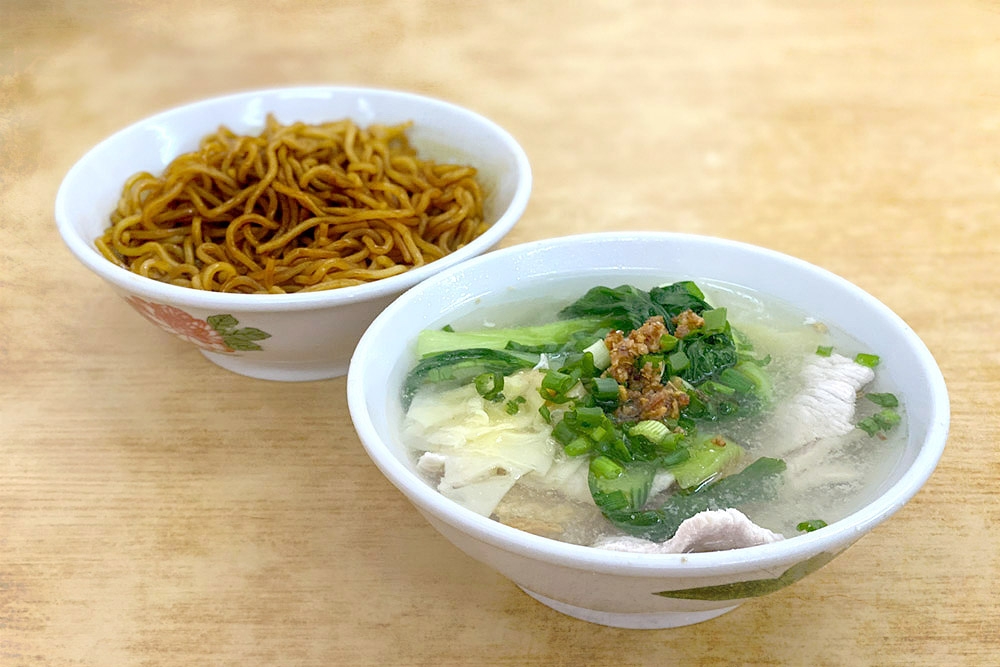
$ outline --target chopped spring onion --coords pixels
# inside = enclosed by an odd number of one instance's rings
[[[542,397],[549,401],[559,403],[564,402],[568,400],[567,394],[578,382],[577,378],[571,375],[557,371],[549,370],[542,380],[540,390]]]
[[[824,357],[830,357],[833,350],[833,346],[818,346],[816,349],[816,355]]]
[[[629,434],[633,436],[641,436],[646,438],[655,444],[663,442],[671,433],[670,429],[662,422],[654,420],[641,420],[629,429]]]
[[[590,384],[590,393],[596,401],[602,402],[617,401],[619,397],[619,384],[614,378],[606,377],[597,377],[592,380]]]
[[[526,402],[525,396],[518,396],[513,399],[509,400],[505,405],[505,409],[508,414],[512,415],[516,415],[519,411],[520,405]]]
[[[741,372],[731,367],[723,370],[719,375],[719,381],[733,390],[745,394],[751,393],[755,390],[756,386],[753,381]]]
[[[498,402],[504,398],[502,392],[504,385],[504,375],[498,371],[480,373],[474,378],[474,382],[477,393],[485,399],[491,401]]]
[[[584,352],[590,352],[593,357],[593,363],[596,369],[603,370],[608,368],[611,364],[610,354],[604,339],[600,339],[584,349]]]
[[[894,410],[890,408],[884,408],[877,413],[858,422],[857,427],[869,434],[870,436],[874,436],[882,432],[890,430],[901,422],[901,416]]]
[[[827,526],[828,524],[821,519],[814,519],[812,520],[804,521],[797,524],[795,529],[801,532],[811,532]]]
[[[877,355],[865,353],[858,353],[855,358],[854,361],[859,364],[871,368],[876,367],[880,361],[880,357]]]
[[[663,352],[670,352],[678,345],[679,339],[670,334],[664,334],[661,338],[659,343],[660,351]]]
[[[619,464],[606,456],[601,455],[594,458],[590,463],[590,471],[596,476],[603,479],[614,479],[619,477],[624,473],[624,468]]]
[[[729,385],[719,382],[709,380],[700,385],[700,389],[711,394],[720,394],[728,396],[734,395],[736,393],[736,389]]]
[[[555,440],[561,444],[567,445],[577,437],[577,433],[572,424],[564,419],[557,424],[552,431],[552,435]]]
[[[593,448],[593,442],[585,437],[581,436],[564,445],[564,452],[569,456],[579,456],[590,452]]]
[[[899,424],[901,421],[901,417],[896,411],[889,408],[885,408],[872,416],[876,423],[884,430],[888,430]]]
[[[897,407],[899,404],[897,397],[891,393],[866,393],[866,398],[877,405],[890,408]]]

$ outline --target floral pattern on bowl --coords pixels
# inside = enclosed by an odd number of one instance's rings
[[[216,314],[202,320],[176,307],[145,300],[134,296],[127,296],[124,300],[145,318],[162,329],[204,350],[222,353],[233,353],[239,351],[258,351],[264,349],[256,342],[272,337],[268,333],[253,327],[238,328],[239,321],[230,314]]]

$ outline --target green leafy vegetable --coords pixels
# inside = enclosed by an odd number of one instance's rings
[[[679,486],[684,489],[693,488],[713,478],[734,462],[739,460],[744,454],[743,448],[738,445],[719,436],[714,436],[709,438],[704,438],[695,443],[688,446],[687,450],[689,455],[687,459],[667,468],[674,476]]]
[[[690,388],[689,393],[690,403],[683,413],[694,419],[717,420],[739,414],[752,414],[771,404],[774,394],[772,379],[759,362],[749,360],[743,360],[733,367],[724,368],[710,379]]]
[[[707,335],[696,333],[687,336],[681,340],[683,352],[689,360],[689,364],[676,374],[694,385],[703,381],[726,368],[734,366],[739,360],[734,341],[728,334],[720,333]]]
[[[673,536],[683,521],[704,510],[737,507],[746,503],[764,501],[773,497],[777,482],[786,467],[784,461],[763,456],[738,473],[723,478],[689,493],[678,493],[670,496],[660,508],[651,510],[623,509],[615,503],[601,504],[608,496],[594,493],[593,479],[591,490],[595,500],[607,519],[626,533],[661,543]]]
[[[487,328],[471,331],[457,332],[452,329],[428,329],[420,332],[417,339],[417,356],[421,357],[446,351],[474,348],[501,349],[518,348],[522,351],[553,352],[568,349],[579,351],[599,338],[603,338],[607,330],[601,319],[584,317],[564,320],[533,326],[491,329]]]
[[[669,337],[665,336],[660,341],[665,357],[668,375],[676,375],[693,384],[701,382],[724,369],[735,365],[739,360],[736,344],[731,334],[725,308],[713,309],[705,300],[704,295],[694,282],[683,281],[645,291],[629,285],[613,288],[601,286],[592,288],[582,297],[560,312],[560,316],[575,318],[599,318],[613,328],[628,332],[639,327],[652,317],[661,316],[669,332]],[[673,319],[688,309],[704,318],[704,325],[680,339],[675,337]]]
[[[599,318],[613,328],[625,331],[630,331],[641,326],[648,318],[659,315],[663,317],[668,328],[672,327],[671,319],[688,309],[698,313],[711,309],[700,289],[693,282],[685,281],[662,287],[655,287],[648,292],[629,285],[624,285],[614,288],[601,286],[592,288],[582,297],[561,311],[559,317],[576,318]]]
[[[704,321],[703,328],[706,333],[716,333],[725,332],[727,328],[727,310],[724,308],[716,308],[716,309],[704,311],[701,315]]]
[[[508,375],[523,369],[531,368],[539,362],[537,355],[490,349],[475,348],[444,352],[428,356],[420,360],[407,376],[404,382],[402,399],[404,408],[408,408],[413,396],[419,387],[426,383],[451,382],[458,384],[473,381],[484,373]]]
[[[591,461],[588,479],[592,495],[599,507],[613,512],[634,510],[642,508],[648,498],[656,468],[647,462],[636,461],[623,466],[604,456],[599,456]]]

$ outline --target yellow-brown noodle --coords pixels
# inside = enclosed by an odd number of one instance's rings
[[[312,125],[299,122],[285,126],[269,115],[264,130],[257,136],[238,135],[224,127],[203,139],[198,150],[175,158],[160,177],[144,172],[129,177],[109,226],[95,244],[106,258],[143,276],[177,285],[211,291],[253,293],[287,293],[329,289],[366,283],[398,274],[440,258],[470,242],[487,228],[483,218],[483,195],[474,167],[420,159],[405,134],[411,123],[361,128],[349,120]]]

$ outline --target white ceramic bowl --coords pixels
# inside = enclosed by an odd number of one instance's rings
[[[311,380],[345,374],[354,345],[373,318],[398,295],[421,280],[490,249],[510,230],[525,210],[531,187],[531,173],[526,154],[510,134],[483,116],[443,101],[397,91],[316,85],[247,92],[197,102],[160,113],[121,130],[94,147],[69,170],[56,196],[55,215],[60,233],[74,255],[154,324],[197,346],[208,359],[225,368],[244,375],[273,380]],[[421,267],[370,284],[318,292],[281,295],[222,294],[175,286],[139,276],[106,260],[93,244],[107,226],[126,179],[138,170],[160,173],[175,156],[196,149],[201,139],[224,124],[237,133],[259,133],[269,112],[285,123],[300,121],[312,123],[349,118],[360,124],[414,122],[408,138],[422,155],[470,164],[478,169],[486,192],[485,215],[491,226],[484,234],[457,251]]]
[[[535,598],[561,612],[596,623],[631,628],[671,627],[699,622],[724,613],[747,599],[728,584],[768,579],[756,592],[785,586],[824,564],[903,506],[917,492],[935,468],[946,442],[950,408],[943,378],[930,352],[905,322],[869,294],[825,270],[773,251],[725,240],[669,233],[609,233],[557,238],[497,250],[442,273],[408,291],[376,318],[358,345],[348,374],[347,388],[351,415],[360,439],[375,464],[437,530],[464,552],[498,570]],[[717,552],[682,554],[629,554],[564,543],[519,531],[474,513],[442,496],[414,470],[399,436],[402,412],[399,396],[402,380],[415,360],[412,345],[400,346],[399,341],[412,341],[422,328],[441,325],[500,295],[513,300],[548,290],[582,273],[594,279],[587,285],[627,283],[630,276],[643,275],[653,280],[702,279],[738,284],[780,299],[824,322],[837,324],[881,356],[879,372],[900,393],[908,414],[908,439],[900,459],[864,508],[824,528],[768,545]],[[699,587],[718,587],[696,599],[675,599],[657,593]]]

